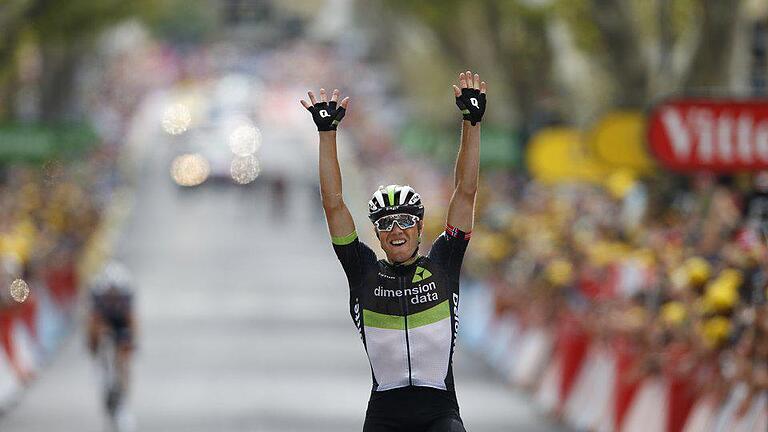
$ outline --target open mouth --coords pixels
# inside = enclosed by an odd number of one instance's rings
[[[398,247],[403,245],[407,242],[406,241],[405,239],[398,239],[396,240],[389,241],[392,246]]]

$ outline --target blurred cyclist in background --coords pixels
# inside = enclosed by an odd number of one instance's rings
[[[410,186],[391,185],[378,188],[369,202],[369,217],[386,258],[378,261],[374,252],[358,239],[354,222],[342,196],[342,181],[336,148],[336,129],[345,114],[349,99],[338,102],[339,92],[334,89],[329,102],[325,89],[320,89],[319,102],[310,90],[309,102],[302,100],[302,105],[310,111],[319,132],[319,170],[322,201],[334,249],[348,278],[350,290],[350,312],[362,339],[372,368],[373,386],[363,428],[364,432],[392,431],[464,432],[453,382],[452,361],[458,324],[459,274],[473,224],[475,198],[478,185],[480,136],[480,123],[486,107],[486,85],[477,74],[468,71],[459,75],[459,86],[453,86],[456,103],[463,116],[461,139],[454,174],[454,192],[448,208],[445,231],[439,235],[426,257],[419,255],[424,212],[420,195]]]
[[[135,347],[135,320],[133,308],[133,289],[130,273],[122,264],[112,261],[106,265],[102,272],[95,278],[91,286],[91,304],[90,315],[87,324],[88,347],[91,354],[98,362],[102,373],[105,409],[115,429],[122,431],[131,429],[127,415],[123,409],[129,382],[130,360]]]

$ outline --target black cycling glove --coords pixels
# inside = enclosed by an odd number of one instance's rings
[[[456,97],[456,104],[463,114],[463,119],[471,122],[473,126],[482,120],[486,107],[486,93],[480,93],[480,90],[471,88],[462,88],[460,96]]]
[[[346,109],[342,107],[337,107],[337,101],[332,101],[330,102],[319,102],[307,108],[311,112],[313,119],[319,131],[326,131],[337,130],[337,127],[345,115]]]

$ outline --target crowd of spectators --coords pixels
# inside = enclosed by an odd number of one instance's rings
[[[78,283],[78,260],[89,239],[98,225],[108,200],[103,185],[106,173],[113,168],[115,159],[105,148],[92,152],[83,162],[69,163],[53,160],[41,165],[11,164],[1,168],[0,189],[0,283],[3,288],[0,292],[0,333],[8,359],[15,360],[10,321],[21,316],[29,326],[30,332],[34,334],[37,329],[35,313],[41,296],[54,303],[59,310],[69,317],[74,313]],[[14,279],[23,279],[30,288],[29,298],[12,299],[9,287]],[[18,370],[19,374],[26,377],[30,371]]]
[[[580,339],[610,347],[621,359],[621,379],[627,389],[647,377],[662,376],[676,385],[676,423],[669,430],[680,430],[694,402],[706,397],[723,403],[735,390],[740,396],[735,410],[737,417],[746,413],[760,395],[768,390],[768,244],[765,235],[768,173],[727,178],[704,174],[674,180],[670,177],[640,182],[620,173],[606,182],[607,187],[585,184],[545,185],[518,177],[503,175],[488,180],[481,199],[482,208],[466,270],[467,277],[485,280],[492,289],[497,319],[510,313],[525,324],[546,327],[556,336],[555,351],[571,341]]]

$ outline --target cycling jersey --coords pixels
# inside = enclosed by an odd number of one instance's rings
[[[130,332],[130,316],[133,300],[131,295],[122,293],[108,292],[103,293],[92,293],[92,301],[93,313],[99,316],[112,332],[117,342],[129,344],[132,342],[132,336]]]
[[[385,260],[377,260],[374,252],[358,239],[355,232],[345,237],[333,238],[334,249],[348,278],[350,290],[350,312],[363,342],[371,366],[374,393],[408,386],[427,387],[454,392],[452,360],[458,326],[459,275],[462,262],[470,235],[448,225],[445,232],[438,236],[427,256],[419,256],[411,265],[393,265]]]

